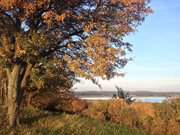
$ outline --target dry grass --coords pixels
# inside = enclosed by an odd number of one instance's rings
[[[91,102],[89,104],[88,109],[84,110],[81,115],[72,115],[56,113],[52,113],[41,111],[37,109],[29,108],[24,109],[21,118],[22,125],[16,129],[17,135],[143,135],[138,131],[142,131],[150,135],[179,135],[180,131],[180,98],[169,102],[159,104],[141,103],[134,103],[130,105],[126,104],[123,100],[99,101]],[[10,131],[5,128],[0,128],[0,135],[8,135]],[[3,127],[6,123],[4,119],[5,118],[1,112],[0,115],[0,126]]]
[[[105,121],[101,122],[95,119],[79,116],[81,115],[70,115],[63,113],[64,114],[56,113],[52,113],[46,112],[31,108],[27,108],[23,110],[23,114],[21,120],[21,126],[20,126],[14,131],[16,135],[144,135],[143,133],[137,130],[130,129],[126,127],[110,122]],[[5,128],[0,128],[0,135],[9,135],[12,131],[8,129],[4,127]]]
[[[138,129],[143,130],[149,134],[152,135],[179,135],[180,131],[180,99],[177,99],[170,102],[163,103],[159,104],[147,103],[134,103],[130,105],[126,104],[127,103],[122,100],[112,100],[108,102],[106,100],[105,102],[99,101],[94,102],[90,103],[89,107],[90,108],[84,112],[86,112],[86,116],[88,116],[92,118],[103,120],[110,120],[110,121],[118,124],[127,126],[130,128],[134,128]]]

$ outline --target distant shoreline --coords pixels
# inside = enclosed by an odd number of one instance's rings
[[[180,92],[158,92],[142,91],[128,91],[130,95],[140,97],[171,97],[180,96]],[[111,97],[114,95],[112,94],[117,94],[117,91],[73,91],[74,94],[79,97],[88,97],[86,96],[91,97]]]
[[[168,98],[166,97],[133,97],[134,100],[135,98],[134,102],[139,102],[154,103],[161,103],[166,100],[168,100]],[[78,97],[81,99],[89,101],[102,101],[111,100],[115,100],[111,97]]]

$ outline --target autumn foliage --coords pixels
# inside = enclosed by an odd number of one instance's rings
[[[49,74],[48,69],[60,67],[60,68],[77,76],[85,77],[87,79],[92,79],[97,76],[108,79],[121,74],[118,70],[126,65],[129,59],[126,56],[126,51],[132,51],[131,44],[124,42],[123,38],[137,29],[135,28],[142,23],[147,15],[152,12],[149,6],[149,0],[0,0],[0,65],[6,72],[8,80],[8,113],[9,123],[12,127],[16,126],[20,107],[24,94],[28,85],[32,84],[33,80],[39,80],[33,82],[38,86],[42,86],[44,78],[44,74],[50,75],[57,74],[52,72]],[[42,68],[46,69],[41,75],[41,72]],[[74,78],[68,76],[68,78],[73,80]]]
[[[5,21],[0,22],[1,30],[1,43],[3,47],[1,50],[1,57],[7,57],[9,64],[12,63],[11,58],[16,59],[20,59],[25,62],[29,61],[32,63],[34,59],[38,60],[45,56],[48,56],[55,52],[67,61],[68,61],[67,66],[74,72],[84,77],[91,78],[95,75],[110,78],[117,73],[115,72],[115,68],[123,66],[128,62],[125,56],[126,49],[130,49],[130,44],[123,42],[123,37],[136,29],[136,26],[142,22],[145,16],[151,12],[151,9],[147,6],[148,2],[147,0],[111,0],[103,1],[99,0],[95,1],[83,0],[78,0],[74,1],[70,0],[62,0],[58,1],[54,0],[51,1],[47,0],[26,1],[18,0],[0,0],[0,19]],[[14,44],[13,48],[9,48],[9,44]],[[13,38],[13,40],[8,39]]]
[[[118,100],[104,101],[96,101],[89,103],[88,109],[84,111],[83,115],[102,121],[108,121],[133,128],[139,129],[145,132],[146,134],[151,135],[179,135],[180,129],[180,106],[179,101],[180,99],[176,99],[169,102],[159,103],[155,104],[151,103],[133,103],[130,105],[121,99],[116,99]]]

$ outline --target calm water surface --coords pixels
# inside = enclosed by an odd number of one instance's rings
[[[134,97],[135,100],[136,98],[136,102],[140,102],[155,103],[160,103],[166,100],[168,98],[164,97]],[[80,97],[81,99],[88,100],[110,100],[113,98],[111,97]]]
[[[155,103],[161,103],[167,99],[166,97],[135,97],[136,101],[139,102],[137,101],[142,102]]]

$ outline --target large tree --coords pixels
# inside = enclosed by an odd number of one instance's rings
[[[25,88],[27,85],[36,68],[43,66],[49,68],[49,65],[57,67],[63,63],[64,70],[70,70],[78,76],[84,77],[88,79],[93,79],[93,77],[98,76],[105,78],[111,78],[114,76],[119,74],[117,69],[122,67],[126,64],[128,60],[125,55],[127,50],[131,50],[131,44],[123,42],[123,37],[134,31],[139,24],[143,21],[145,16],[151,12],[151,10],[148,6],[149,0],[0,0],[0,64],[6,71],[8,82],[8,114],[9,124],[11,127],[15,127],[17,123],[19,114],[19,110]]]

